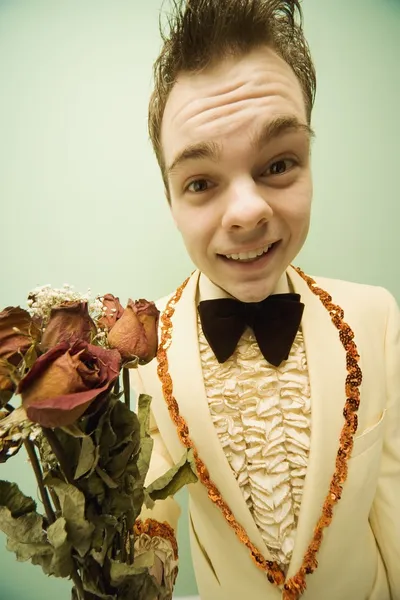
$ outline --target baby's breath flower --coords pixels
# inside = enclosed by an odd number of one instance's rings
[[[62,288],[52,288],[50,284],[46,284],[42,286],[38,286],[31,291],[27,302],[28,310],[32,317],[36,317],[40,319],[45,327],[50,317],[51,309],[66,302],[76,301],[85,302],[89,301],[90,293],[84,294],[73,291],[73,287],[69,284],[64,284]]]

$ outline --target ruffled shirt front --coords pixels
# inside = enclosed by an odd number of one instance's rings
[[[311,402],[307,364],[302,332],[298,332],[289,356],[279,367],[274,367],[265,360],[250,328],[244,332],[233,355],[223,364],[218,363],[203,333],[198,319],[199,346],[205,386],[211,417],[221,444],[255,522],[272,557],[284,568],[289,564],[292,555],[310,446]]]

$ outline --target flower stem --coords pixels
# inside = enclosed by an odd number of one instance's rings
[[[53,490],[49,488],[49,492],[55,508],[56,512],[59,515],[61,515],[61,505],[58,497],[54,491],[55,490]]]
[[[125,403],[130,409],[130,380],[129,369],[127,368],[123,368],[123,383],[124,391]]]
[[[43,478],[40,464],[33,444],[27,437],[24,441],[24,445],[26,449],[31,464],[33,468],[38,485],[41,498],[43,503],[47,518],[50,524],[55,523],[55,515],[52,507],[50,501],[48,493],[43,481]]]
[[[71,575],[71,577],[74,583],[77,592],[78,598],[80,600],[85,600],[85,593],[84,591],[82,582],[75,564],[74,564]]]
[[[45,427],[42,427],[43,432],[59,464],[60,468],[64,475],[68,483],[73,484],[73,477],[71,473],[70,467],[67,460],[65,459],[62,446],[53,430]]]

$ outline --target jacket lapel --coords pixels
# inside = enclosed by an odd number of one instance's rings
[[[315,527],[322,513],[322,508],[329,489],[331,479],[334,472],[341,430],[344,424],[343,410],[345,403],[346,353],[339,339],[339,333],[331,320],[330,315],[317,296],[313,294],[306,283],[295,270],[289,268],[288,275],[295,292],[299,293],[305,305],[302,322],[302,328],[308,367],[311,395],[311,441],[309,458],[296,535],[295,545],[287,576],[292,577],[300,567],[309,544],[312,539]]]
[[[193,441],[198,453],[208,470],[211,478],[232,511],[236,519],[244,528],[251,541],[263,554],[267,560],[272,560],[249,510],[221,446],[214,426],[211,419],[203,379],[198,340],[197,319],[197,294],[199,274],[197,270],[191,277],[176,306],[172,321],[173,328],[172,341],[167,352],[170,373],[173,384],[173,393],[179,406],[180,414],[188,424],[190,437]],[[162,436],[174,461],[178,461],[181,457],[184,449],[177,437],[175,425],[171,428],[171,420],[166,409],[166,404],[160,389],[155,390],[154,384],[156,361],[152,362],[141,370],[146,392],[153,395],[153,411]],[[197,485],[203,485],[200,481]]]

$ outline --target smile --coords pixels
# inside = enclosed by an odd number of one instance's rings
[[[253,261],[263,255],[267,254],[274,244],[270,244],[263,247],[249,252],[245,252],[230,254],[223,255],[226,259],[242,262],[249,262]]]

